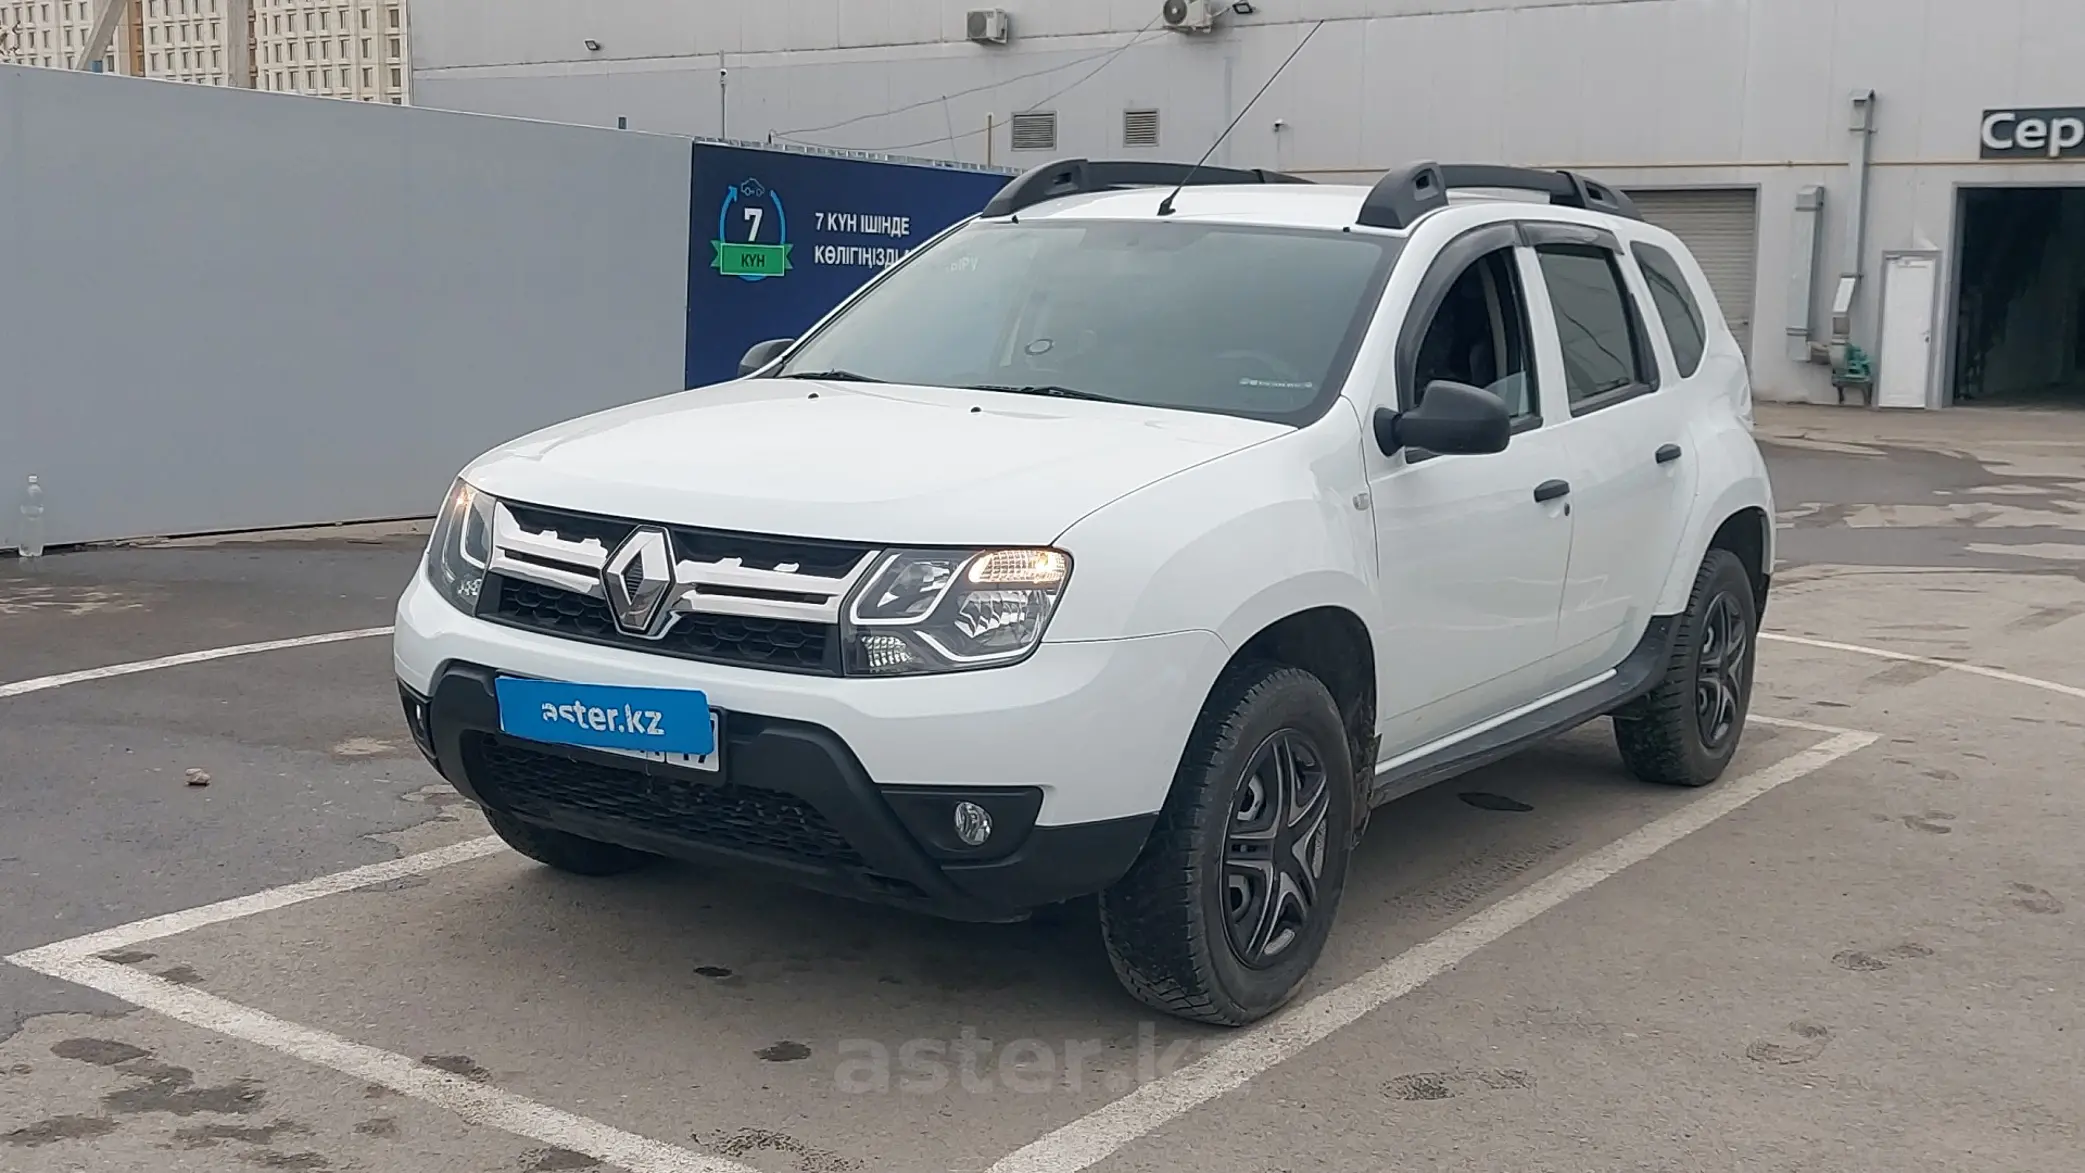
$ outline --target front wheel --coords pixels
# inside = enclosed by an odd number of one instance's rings
[[[1100,897],[1103,940],[1118,978],[1133,995],[1154,1009],[1183,1018],[1224,1025],[1244,1025],[1270,1014],[1291,999],[1321,954],[1343,893],[1354,821],[1353,773],[1346,732],[1335,700],[1317,677],[1295,668],[1260,663],[1232,669],[1219,684],[1205,707],[1150,840],[1129,873]]]
[[[1682,616],[1666,674],[1653,691],[1613,717],[1616,742],[1626,765],[1642,781],[1699,788],[1718,779],[1735,753],[1749,709],[1757,631],[1757,610],[1750,577],[1735,554],[1712,548],[1699,569],[1686,614]]]

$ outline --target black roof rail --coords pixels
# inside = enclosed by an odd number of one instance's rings
[[[1460,189],[1505,189],[1547,194],[1554,205],[1597,211],[1640,221],[1642,215],[1626,194],[1577,173],[1485,164],[1441,164],[1427,160],[1392,171],[1376,183],[1363,204],[1357,221],[1358,225],[1394,230],[1407,228],[1428,211],[1447,206],[1449,192]]]
[[[1013,179],[987,203],[979,216],[990,218],[1010,215],[1046,201],[1068,196],[1133,187],[1171,187],[1191,182],[1195,185],[1268,183],[1310,183],[1309,179],[1261,169],[1238,169],[1142,160],[1093,160],[1074,158],[1055,161],[1032,169]]]

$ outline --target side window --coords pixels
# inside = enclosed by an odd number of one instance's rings
[[[1645,361],[1646,349],[1631,299],[1612,252],[1594,246],[1558,245],[1538,248],[1539,259],[1557,321],[1566,376],[1567,394],[1574,415],[1595,409],[1640,387],[1652,385],[1655,365]]]
[[[1518,426],[1541,420],[1529,350],[1529,326],[1513,248],[1504,248],[1482,256],[1460,275],[1438,308],[1419,347],[1412,392],[1414,406],[1432,381],[1448,380],[1490,390],[1504,401]]]
[[[1637,243],[1633,248],[1672,348],[1680,377],[1690,378],[1699,367],[1706,348],[1706,327],[1699,305],[1677,261],[1663,249],[1646,243]]]

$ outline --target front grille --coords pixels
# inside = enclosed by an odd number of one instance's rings
[[[840,675],[837,632],[834,625],[772,618],[696,613],[680,615],[662,639],[652,640],[627,635],[617,628],[607,605],[603,600],[513,578],[491,575],[485,584],[479,617],[536,631],[691,660],[813,674]]]
[[[591,564],[563,568],[543,582],[531,569],[545,558],[540,550],[524,552],[487,577],[477,612],[482,618],[540,632],[678,658],[808,674],[842,674],[837,625],[815,607],[826,595],[789,591],[788,587],[846,578],[860,566],[871,548],[857,543],[789,538],[686,527],[669,527],[674,558],[707,566],[724,565],[745,571],[772,572],[776,587],[704,588],[708,610],[677,615],[662,638],[654,640],[626,634],[616,625],[606,601],[571,589],[570,575],[597,573],[605,551],[612,552],[638,528],[637,523],[505,501],[502,506],[524,533],[568,543],[598,542]],[[813,605],[811,617],[781,618],[736,613],[763,608],[745,603],[748,598]],[[634,563],[625,571],[633,587],[643,568]]]
[[[864,868],[863,858],[814,806],[791,794],[752,787],[682,781],[536,751],[479,733],[464,737],[464,759],[472,782],[494,808],[556,824],[563,815],[575,815],[690,842],[837,867]]]

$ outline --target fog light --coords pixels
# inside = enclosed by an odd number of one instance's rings
[[[967,801],[960,801],[955,806],[953,812],[954,827],[958,838],[967,846],[976,847],[983,845],[992,834],[992,821],[988,812],[980,805]]]

